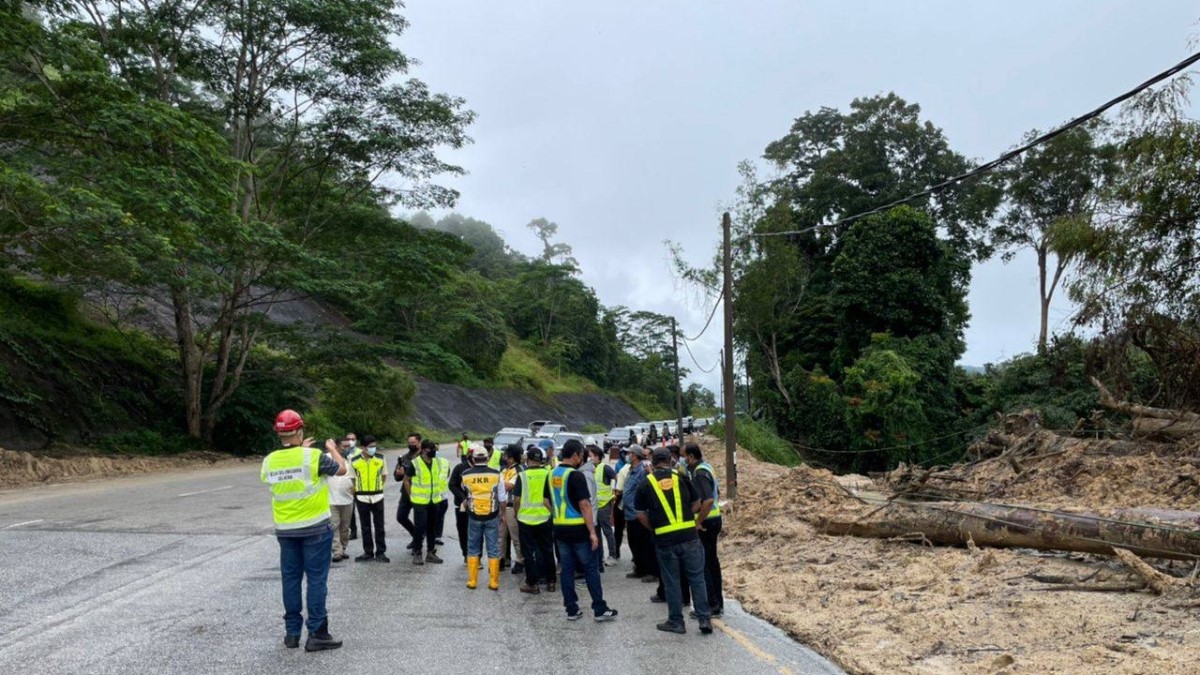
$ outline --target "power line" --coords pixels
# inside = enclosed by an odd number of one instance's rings
[[[1154,76],[1136,87],[1105,103],[1091,111],[1004,154],[999,157],[972,170],[948,179],[917,193],[888,203],[870,210],[847,217],[834,222],[815,225],[798,230],[773,232],[750,233],[742,236],[749,237],[783,236],[804,234],[819,229],[847,224],[871,215],[878,214],[915,200],[934,195],[953,185],[993,170],[1033,148],[1091,120],[1156,84],[1172,77],[1200,60],[1200,53],[1196,53],[1172,67]]]
[[[706,374],[712,373],[721,363],[720,357],[715,364],[707,370],[700,366],[698,361],[690,349],[687,341],[683,341],[686,350],[696,367],[702,372]]]
[[[685,343],[698,340],[706,331],[711,324],[712,320],[715,316],[715,312],[720,305],[725,293],[722,291],[718,296],[709,317],[701,331],[695,337],[689,338],[685,336],[680,336]]]

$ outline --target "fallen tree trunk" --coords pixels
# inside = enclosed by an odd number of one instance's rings
[[[920,534],[933,544],[964,545],[971,541],[980,546],[1068,551],[1112,555],[1115,548],[1126,549],[1142,557],[1177,559],[1200,559],[1200,512],[1174,511],[1151,509],[1123,509],[1101,513],[1034,510],[1030,508],[973,503],[892,501],[877,504],[867,503],[865,507],[820,517],[816,525],[822,533],[875,538],[895,538]]]
[[[1090,377],[1091,381],[1098,391],[1100,404],[1104,407],[1135,417],[1144,417],[1191,422],[1200,422],[1200,414],[1188,411],[1158,408],[1117,400],[1105,386],[1096,377]]]

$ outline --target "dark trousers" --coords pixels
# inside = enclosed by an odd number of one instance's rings
[[[368,555],[383,555],[386,551],[384,520],[384,500],[374,503],[365,503],[356,499],[356,506],[362,525],[362,538],[363,552]]]
[[[681,624],[683,620],[683,606],[689,603],[681,595],[681,585],[685,583],[693,589],[697,617],[702,619],[711,617],[707,591],[704,582],[704,549],[697,538],[684,543],[657,547],[657,555],[660,567],[661,576],[666,592],[666,602],[668,606],[668,620],[672,623]]]
[[[608,607],[603,597],[600,574],[595,553],[592,549],[590,542],[570,543],[558,539],[556,546],[561,564],[560,585],[564,601],[564,606],[569,616],[579,612],[578,595],[575,584],[575,574],[577,569],[582,569],[591,600],[591,607],[595,617],[607,612]]]
[[[358,529],[357,524],[356,513],[357,509],[351,509],[349,532],[351,538],[357,538],[358,534]]]
[[[444,529],[446,516],[450,502],[447,500],[443,500],[440,504],[440,512],[436,539],[444,539]]]
[[[710,609],[714,612],[723,611],[723,584],[721,568],[718,553],[718,540],[722,527],[722,518],[706,519],[703,524],[704,530],[700,531],[699,535],[705,556],[705,581]]]
[[[461,551],[464,558],[468,555],[467,549],[469,516],[467,512],[455,508],[456,529]]]
[[[327,621],[326,603],[327,593],[327,579],[332,557],[332,527],[323,532],[305,537],[277,537],[280,548],[280,566],[282,582],[282,593],[286,634],[299,636],[305,623],[303,612],[304,600],[301,587],[307,581],[307,606],[308,610],[307,627],[310,635],[320,631]]]
[[[626,528],[634,564],[634,573],[643,576],[653,575],[657,576],[659,572],[656,555],[652,539],[652,533],[635,519],[626,521]]]
[[[686,576],[679,575],[679,591],[683,605],[691,605],[691,594],[688,580]],[[658,584],[656,588],[656,596],[665,600],[666,596],[664,582],[664,577],[660,574]],[[661,555],[656,547],[656,556],[661,567],[662,561]]]
[[[611,552],[612,557],[620,559],[621,554],[621,548],[624,537],[626,525],[624,511],[619,501],[613,512],[614,532],[616,546],[615,550]]]
[[[435,542],[440,526],[442,507],[437,503],[421,505],[414,504],[412,508],[414,519],[414,536],[412,548],[414,554],[420,554],[425,546],[431,553],[437,547]]]
[[[523,523],[518,523],[519,537],[519,543],[524,557],[526,585],[532,586],[542,583],[548,583],[554,580],[556,572],[555,550],[552,525],[548,522],[536,525],[531,525]]]
[[[414,537],[414,524],[410,516],[412,512],[413,507],[406,493],[402,491],[399,502],[396,517],[398,522],[411,537]]]

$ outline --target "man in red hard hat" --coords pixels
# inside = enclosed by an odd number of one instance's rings
[[[332,528],[326,476],[341,476],[347,474],[347,465],[332,439],[326,441],[327,454],[312,446],[313,438],[304,438],[304,421],[294,410],[284,410],[276,416],[274,427],[283,448],[268,455],[263,461],[260,478],[272,491],[275,531],[280,548],[280,563],[286,632],[284,642],[287,648],[298,648],[301,630],[304,626],[302,584],[307,577],[308,636],[304,649],[309,652],[339,648],[343,643],[329,635],[326,607],[327,580],[332,554]]]

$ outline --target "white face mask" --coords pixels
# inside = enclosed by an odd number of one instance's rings
[[[376,454],[377,448],[373,446],[369,446],[367,450],[368,455],[373,456]]]
[[[356,440],[350,440],[349,443],[349,449],[352,449],[356,447]]]

